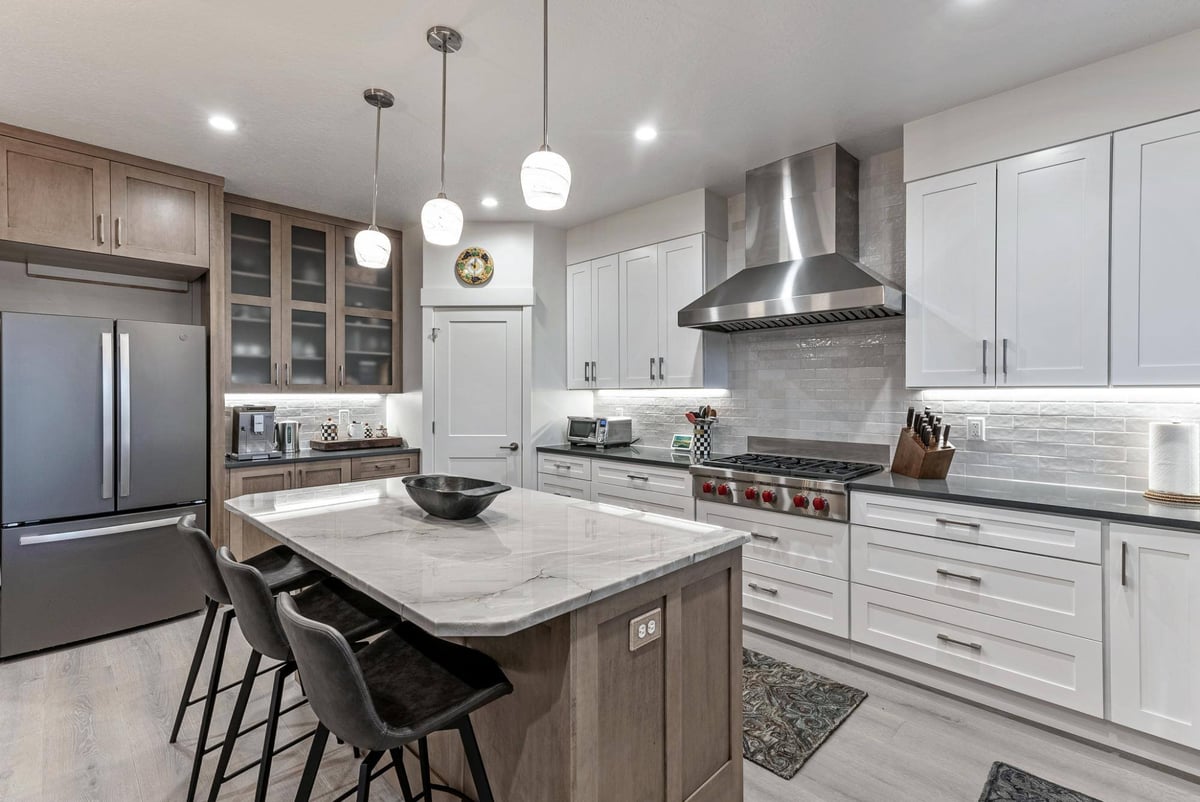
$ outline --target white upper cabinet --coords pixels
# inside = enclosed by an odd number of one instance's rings
[[[594,343],[591,371],[592,387],[602,389],[620,387],[620,310],[618,257],[613,255],[592,261],[592,291],[593,305],[592,312]]]
[[[1111,721],[1195,748],[1200,748],[1200,623],[1200,539],[1193,534],[1115,524],[1110,525],[1107,556]]]
[[[660,311],[662,307],[657,246],[648,246],[621,253],[619,257],[619,272],[620,386],[624,388],[650,388],[662,386],[659,376],[659,361]]]
[[[1149,385],[1200,384],[1200,318],[1196,305],[1200,289],[1200,113],[1194,113],[1115,133],[1113,151],[1112,230],[1112,382],[1119,385]]]
[[[996,165],[987,165],[911,183],[907,188],[906,382],[911,387],[953,387],[988,386],[995,385],[995,347]]]
[[[704,235],[697,234],[658,245],[658,268],[659,296],[662,305],[659,311],[659,331],[660,353],[659,379],[663,386],[675,388],[702,387],[704,380],[703,332],[697,329],[679,327],[677,317],[678,311],[702,295],[705,289]]]
[[[1073,386],[1106,385],[1108,381],[1108,275],[1110,139],[1107,135],[1000,162],[998,166],[996,234],[996,337],[998,365],[997,386]]]
[[[593,309],[595,302],[593,291],[593,270],[590,261],[567,267],[567,389],[592,389],[592,363],[595,357],[594,349],[595,343]]]

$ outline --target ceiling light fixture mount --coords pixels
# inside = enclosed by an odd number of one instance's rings
[[[378,88],[368,88],[363,93],[363,98],[368,104],[376,109],[376,127],[371,224],[368,228],[358,232],[354,240],[355,262],[360,266],[375,269],[382,269],[389,266],[391,252],[391,241],[376,225],[377,215],[378,181],[380,144],[381,113],[383,109],[392,107],[394,103],[394,95],[389,91]]]
[[[433,245],[452,246],[458,244],[463,229],[463,214],[461,208],[454,202],[448,199],[445,193],[446,114],[447,80],[447,55],[460,51],[463,39],[459,32],[446,26],[433,26],[427,31],[426,40],[431,47],[442,54],[441,159],[441,188],[436,197],[426,202],[421,212],[421,222],[425,239]]]
[[[521,181],[523,193],[527,206],[536,210],[561,210],[565,205],[569,194],[571,182],[571,169],[565,158],[549,149],[548,142],[548,0],[543,0],[543,139],[541,147],[526,157],[521,170]]]

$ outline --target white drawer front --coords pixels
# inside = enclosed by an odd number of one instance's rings
[[[582,480],[545,475],[538,475],[538,491],[585,500],[591,500],[590,482]]]
[[[592,482],[591,488],[593,501],[689,520],[695,520],[695,501],[690,497],[682,497],[643,490],[609,486]]]
[[[1101,641],[1103,629],[1101,566],[1073,561],[854,525],[851,534],[852,577],[855,582]]]
[[[743,557],[743,608],[843,638],[849,637],[849,582],[782,566],[755,559]]]
[[[855,641],[1095,716],[1103,716],[1103,643],[853,583],[851,587],[851,638]]]
[[[613,486],[692,497],[691,475],[685,470],[655,467],[637,463],[598,459],[593,462],[593,479],[600,483]]]
[[[726,527],[750,532],[753,539],[744,549],[743,554],[752,558],[845,580],[849,579],[849,526],[844,523],[810,519],[701,501],[697,501],[697,520]]]
[[[964,504],[923,498],[858,491],[851,491],[851,520],[853,524],[938,537],[1099,564],[1101,553],[1101,522],[990,506]]]
[[[542,474],[588,480],[592,479],[592,461],[587,458],[582,458],[551,453],[539,453],[538,472]]]

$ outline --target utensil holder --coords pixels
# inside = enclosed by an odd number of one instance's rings
[[[691,454],[693,463],[698,463],[709,458],[711,454],[711,428],[715,421],[710,419],[697,419],[693,429],[693,436]]]
[[[917,479],[944,479],[947,475],[956,449],[951,445],[940,447],[935,446],[926,448],[911,428],[904,428],[901,432],[891,469],[893,473]]]

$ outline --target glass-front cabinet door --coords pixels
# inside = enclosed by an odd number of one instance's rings
[[[353,244],[354,230],[339,228],[337,232],[337,305],[339,313],[337,381],[338,390],[352,392],[397,392],[400,388],[399,374],[400,242],[392,237],[392,262],[384,269],[362,268],[355,262]]]
[[[289,391],[330,391],[334,389],[334,330],[332,324],[335,305],[335,269],[334,226],[327,224],[298,218],[282,217],[283,237],[282,270],[285,296],[283,306],[286,319],[283,334],[283,389]]]
[[[229,203],[225,208],[226,258],[229,274],[230,307],[229,324],[229,388],[237,392],[279,390],[281,379],[281,261],[280,257],[281,219],[279,215]]]

